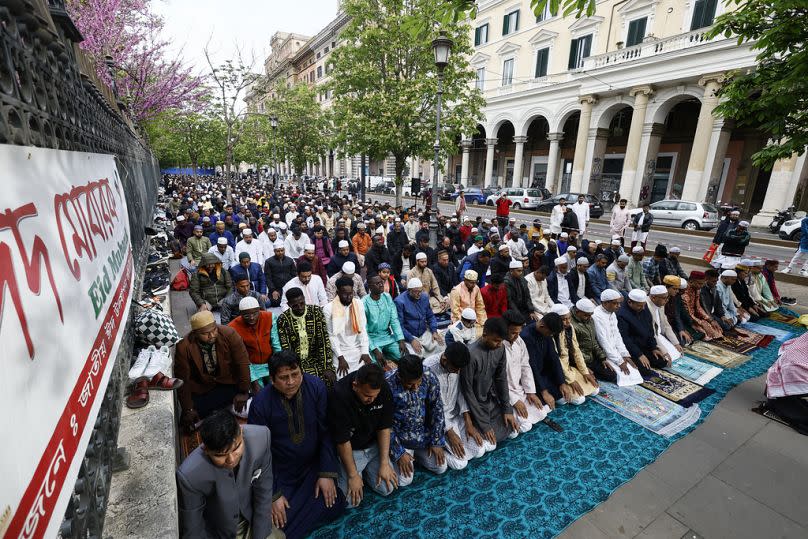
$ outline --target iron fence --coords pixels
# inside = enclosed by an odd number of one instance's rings
[[[77,44],[82,38],[66,11],[64,0],[1,0],[0,9],[0,143],[115,155],[127,201],[136,276],[140,276],[145,263],[147,240],[143,226],[151,222],[160,177],[157,162],[118,104],[112,91],[99,81],[88,58],[79,49]],[[112,465],[116,451],[123,392],[132,346],[132,326],[130,317],[106,392],[90,438],[60,531],[62,537],[101,538],[108,497]],[[135,278],[136,290],[141,283]]]

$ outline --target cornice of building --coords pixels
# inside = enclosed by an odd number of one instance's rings
[[[313,37],[309,41],[306,45],[312,50],[315,50],[327,42],[333,37],[339,34],[339,32],[345,25],[349,19],[348,15],[344,12],[339,12],[335,18],[319,32]]]

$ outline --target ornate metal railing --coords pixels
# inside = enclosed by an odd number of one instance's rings
[[[98,80],[91,62],[77,47],[82,37],[68,16],[63,0],[4,0],[0,6],[0,143],[115,155],[127,199],[136,276],[142,274],[147,242],[143,226],[151,222],[159,179],[159,170],[155,159],[117,103],[112,91]],[[108,496],[112,464],[116,451],[122,396],[132,345],[131,317],[93,430],[60,531],[62,537],[101,537]]]

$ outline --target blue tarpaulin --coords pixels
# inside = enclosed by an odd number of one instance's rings
[[[173,167],[171,168],[165,168],[161,169],[161,173],[165,174],[188,175],[193,175],[193,167]],[[197,167],[197,175],[215,175],[215,169],[211,168],[205,168]]]

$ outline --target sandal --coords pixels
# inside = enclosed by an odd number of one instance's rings
[[[148,388],[154,390],[171,391],[180,388],[183,384],[183,380],[176,378],[170,378],[159,371],[148,383]]]
[[[131,392],[127,397],[125,402],[127,407],[131,409],[136,409],[141,408],[147,405],[149,401],[148,382],[144,380],[136,383],[132,388]]]

